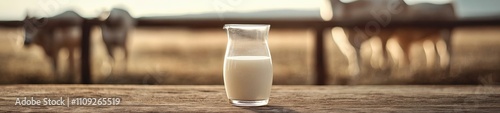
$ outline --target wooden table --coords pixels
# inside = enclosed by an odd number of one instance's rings
[[[260,107],[236,107],[229,104],[226,98],[224,87],[220,85],[206,86],[188,86],[184,85],[176,86],[126,85],[4,85],[0,87],[0,112],[19,111],[36,111],[45,112],[60,111],[83,112],[138,112],[142,111],[165,112],[432,112],[500,112],[500,86],[380,86],[273,86],[270,102],[268,106]],[[94,98],[105,97],[119,97],[121,101],[120,105],[110,106],[77,106],[73,105],[65,106],[15,106],[16,99],[25,97],[38,99],[47,98],[58,99],[62,97],[68,102],[67,98],[72,99],[79,97],[90,97]]]

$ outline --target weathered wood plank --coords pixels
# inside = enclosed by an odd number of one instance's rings
[[[21,111],[38,111],[42,112],[61,111],[84,112],[139,112],[143,111],[170,112],[432,112],[496,112],[500,111],[500,87],[496,86],[273,86],[270,102],[269,106],[261,107],[235,107],[230,105],[227,101],[223,86],[150,86],[128,85],[8,85],[4,86],[0,86],[0,112]],[[122,99],[122,104],[115,106],[14,106],[16,98],[20,97],[51,98],[62,97],[66,98],[87,97],[118,97]]]

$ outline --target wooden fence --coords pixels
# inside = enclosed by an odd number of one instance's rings
[[[315,29],[315,58],[314,62],[315,76],[315,85],[323,85],[327,84],[327,67],[325,55],[325,42],[323,42],[323,34],[327,29],[338,26],[362,26],[371,21],[323,21],[319,19],[317,20],[260,20],[256,19],[252,20],[248,19],[226,19],[222,20],[218,19],[184,19],[186,20],[177,19],[179,20],[151,18],[137,18],[138,26],[151,26],[174,27],[201,28],[222,28],[224,24],[270,24],[273,29],[278,28],[311,28]],[[446,27],[467,26],[471,26],[500,25],[500,19],[494,18],[487,18],[485,19],[467,20],[445,21],[423,21],[415,20],[395,21],[391,21],[387,27],[398,27],[402,26],[423,27]],[[82,27],[82,32],[81,77],[81,83],[86,84],[91,84],[92,77],[91,72],[91,51],[90,35],[92,26],[96,26],[99,22],[96,18],[86,19]],[[23,21],[0,21],[0,26],[9,27],[19,27],[23,25]]]

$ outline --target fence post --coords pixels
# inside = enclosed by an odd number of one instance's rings
[[[320,27],[315,29],[315,44],[314,42],[315,48],[315,62],[314,60],[315,66],[315,72],[316,76],[315,81],[315,85],[326,85],[327,77],[326,72],[326,68],[324,52],[324,40],[323,42],[324,36],[324,27]]]
[[[91,28],[93,23],[89,19],[85,19],[82,25],[82,29],[81,36],[82,34],[81,41],[81,83],[84,84],[91,84],[91,69],[90,67],[91,63],[90,40]]]

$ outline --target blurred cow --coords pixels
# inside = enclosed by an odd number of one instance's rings
[[[366,41],[374,38],[379,40],[381,47],[374,47],[372,44],[372,49],[376,48],[380,50],[372,50],[371,61],[377,60],[381,63],[384,63],[388,56],[386,46],[389,39],[394,37],[402,48],[403,54],[396,60],[394,62],[400,64],[396,66],[408,65],[409,61],[409,48],[411,44],[419,42],[425,42],[424,45],[437,45],[439,55],[442,68],[443,67],[447,67],[448,62],[447,53],[451,50],[440,49],[450,45],[450,28],[446,28],[400,27],[394,27],[386,26],[392,21],[446,21],[455,19],[455,14],[450,4],[438,5],[426,3],[414,5],[408,5],[402,0],[359,0],[349,3],[343,3],[339,0],[331,0],[333,15],[333,20],[353,22],[367,22],[366,24],[347,27],[343,27],[343,31],[348,41],[354,48],[353,52],[341,48],[342,53],[347,56],[349,64],[348,68],[351,75],[355,77],[360,74],[362,65],[360,52],[361,44]],[[432,52],[428,47],[424,46],[425,51],[426,49],[427,66],[434,62]],[[382,55],[382,59],[376,59],[375,60],[376,55]],[[384,64],[378,67],[385,67]],[[348,25],[351,23],[342,23]]]
[[[360,22],[369,22],[362,25],[356,25],[347,27],[343,27],[343,31],[346,35],[349,42],[354,48],[354,54],[346,50],[341,49],[342,53],[346,55],[348,59],[349,65],[348,69],[351,75],[357,76],[361,71],[361,56],[360,49],[362,43],[372,38],[376,37],[380,40],[382,47],[375,51],[381,51],[382,59],[377,59],[383,62],[387,57],[387,51],[385,48],[387,42],[393,34],[395,29],[393,28],[386,27],[390,21],[402,18],[401,16],[402,12],[405,7],[405,4],[403,0],[359,0],[349,3],[344,3],[339,0],[331,0],[332,9],[333,13],[333,20],[339,21]],[[372,61],[376,57],[372,54]],[[343,23],[346,24],[351,24],[349,23]]]
[[[103,41],[106,46],[107,51],[109,56],[110,56],[113,63],[114,64],[115,62],[114,49],[119,48],[120,48],[124,51],[125,63],[124,68],[127,69],[127,61],[128,57],[127,40],[129,31],[133,29],[135,25],[135,20],[126,10],[115,8],[112,9],[112,10],[108,12],[103,12],[109,14],[105,14],[101,15],[101,17],[103,21],[101,24],[102,34]]]
[[[449,69],[449,64],[451,49],[451,27],[408,27],[404,28],[400,28],[394,33],[394,38],[396,38],[404,53],[403,59],[399,60],[401,65],[407,65],[411,63],[410,56],[410,48],[411,44],[422,44],[425,53],[426,63],[426,68],[432,68],[435,61],[435,57],[436,49],[439,56],[440,60],[439,64],[442,69]],[[412,19],[418,21],[426,21],[441,22],[452,21],[456,20],[455,12],[451,3],[447,4],[441,4],[422,3],[413,5],[407,7],[405,11],[408,19]]]
[[[66,82],[73,82],[75,74],[75,58],[74,51],[80,47],[81,35],[81,25],[83,21],[83,18],[73,11],[66,11],[61,14],[48,18],[39,18],[31,17],[27,15],[24,21],[24,27],[25,33],[24,40],[24,45],[27,46],[33,43],[42,47],[45,53],[50,59],[52,63],[52,66],[55,79],[57,81],[59,80],[58,65],[58,61],[59,51],[64,48],[68,49],[69,55],[69,77],[66,78],[70,79]]]

